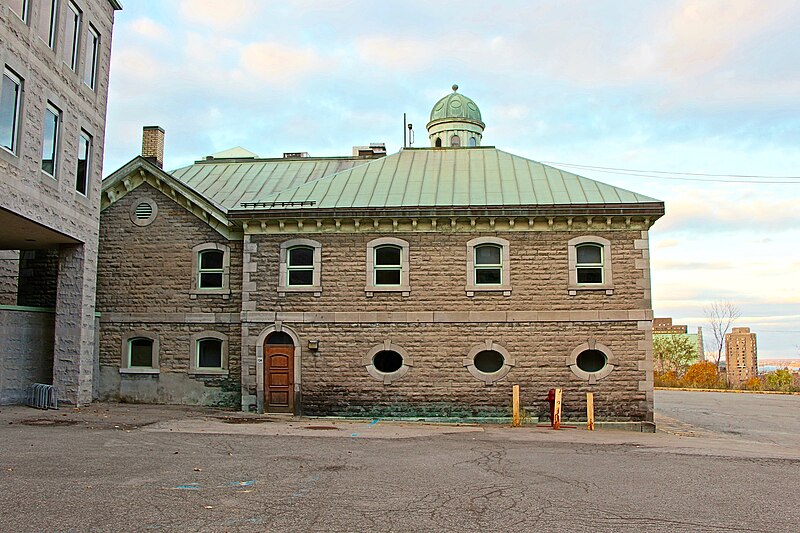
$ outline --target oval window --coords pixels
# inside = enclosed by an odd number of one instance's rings
[[[374,367],[378,372],[385,373],[392,373],[398,371],[403,365],[403,357],[397,352],[390,350],[383,350],[378,352],[373,356],[372,363]]]
[[[582,352],[577,356],[576,363],[577,367],[581,370],[588,373],[594,373],[603,370],[607,364],[607,357],[602,351],[589,349]]]
[[[497,372],[502,368],[505,363],[503,355],[495,350],[485,350],[476,354],[473,360],[476,369],[481,372],[489,374]]]

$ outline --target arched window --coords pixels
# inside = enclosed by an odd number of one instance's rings
[[[477,146],[477,142],[475,137],[470,137],[469,141],[469,145],[470,147],[474,147]]]
[[[190,363],[189,374],[228,374],[228,337],[224,334],[214,331],[202,331],[191,336],[190,343]]]
[[[314,261],[313,262],[314,249],[307,246],[296,246],[288,250],[288,257],[287,266],[288,274],[287,281],[289,286],[309,286],[313,285]]]
[[[194,274],[192,284],[191,297],[195,299],[198,295],[221,294],[225,297],[230,294],[229,282],[230,260],[230,248],[224,244],[210,243],[203,243],[192,248],[192,266]]]
[[[604,279],[603,272],[603,249],[602,245],[591,243],[587,243],[576,246],[576,256],[577,282],[580,284],[602,284]]]
[[[409,245],[407,241],[391,237],[383,237],[372,240],[367,244],[366,295],[371,297],[374,292],[401,292],[403,296],[408,296],[410,292],[409,275]]]
[[[223,280],[224,266],[223,268],[224,252],[217,250],[207,250],[199,253],[198,289],[219,289],[223,287]]]
[[[466,295],[472,297],[477,292],[502,292],[504,296],[511,296],[510,265],[510,252],[509,241],[498,237],[478,237],[467,242],[467,270]]]
[[[474,280],[476,285],[501,285],[503,281],[502,272],[502,247],[494,244],[482,244],[474,248]]]
[[[278,289],[279,296],[283,296],[288,292],[313,292],[315,296],[320,296],[322,291],[321,280],[321,253],[322,245],[317,241],[301,238],[284,241],[280,246],[280,265]]]
[[[120,367],[120,373],[151,373],[155,374],[159,373],[159,338],[156,333],[145,331],[132,331],[123,337],[122,342],[122,355]]]
[[[579,290],[605,290],[608,295],[613,294],[612,264],[611,255],[611,241],[602,237],[590,235],[572,238],[568,242],[569,285],[568,290],[570,295],[576,295]]]
[[[376,286],[398,286],[401,284],[402,264],[402,250],[399,246],[391,245],[384,245],[374,248],[374,276],[373,281]]]
[[[461,141],[459,136],[457,135],[453,135],[450,140],[450,146],[453,147],[460,147],[461,145]]]
[[[435,147],[442,147],[442,142],[441,138],[437,138],[435,142]]]

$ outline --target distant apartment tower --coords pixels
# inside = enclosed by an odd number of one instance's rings
[[[688,325],[673,325],[673,318],[653,318],[653,332],[654,338],[661,336],[682,336],[688,338],[697,349],[697,361],[703,361],[705,357],[702,328],[697,326],[697,333],[688,333]]]
[[[3,71],[0,86],[0,404],[21,403],[34,381],[54,385],[60,400],[76,405],[92,401],[95,361],[95,292],[102,167],[112,32],[115,11],[122,8],[118,0],[1,0],[0,5],[0,67]]]
[[[749,379],[758,375],[757,349],[756,334],[750,332],[750,327],[741,327],[739,328],[733,328],[731,333],[726,334],[725,338],[726,352],[726,369],[728,382],[730,386],[738,386],[743,384]]]

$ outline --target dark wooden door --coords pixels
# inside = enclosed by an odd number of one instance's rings
[[[294,389],[293,385],[294,369],[293,357],[294,347],[290,345],[268,345],[264,345],[265,358],[265,400],[267,412],[293,412],[294,405]]]

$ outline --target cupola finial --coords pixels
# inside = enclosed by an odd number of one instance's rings
[[[452,87],[452,89],[455,93],[458,90],[459,86],[457,84],[453,84]]]

